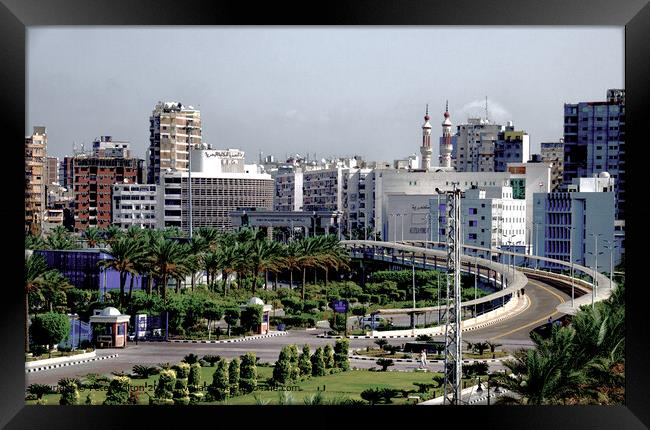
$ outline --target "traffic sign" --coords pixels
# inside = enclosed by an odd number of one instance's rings
[[[348,308],[348,302],[344,300],[338,300],[333,302],[331,306],[335,311],[335,312],[342,313],[346,313]]]

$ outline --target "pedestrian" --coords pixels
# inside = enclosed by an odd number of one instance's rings
[[[218,340],[219,340],[221,333],[221,328],[219,327],[218,326],[216,331],[217,339]]]
[[[547,322],[549,325],[552,324],[552,318],[550,315]]]
[[[426,350],[423,350],[422,352],[423,360],[423,364],[425,368],[429,365],[428,364]]]

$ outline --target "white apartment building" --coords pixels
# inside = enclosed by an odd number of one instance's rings
[[[369,238],[368,231],[375,231],[374,215],[374,189],[372,169],[350,169],[345,171],[343,176],[344,180],[343,191],[344,200],[343,211],[343,220],[347,223],[343,230],[347,231],[357,232],[354,237],[365,238]]]
[[[301,211],[303,208],[303,171],[297,168],[295,172],[276,173],[275,179],[274,210],[277,211]]]
[[[152,229],[157,227],[158,218],[161,214],[159,198],[157,194],[158,188],[155,184],[118,183],[113,185],[112,194],[112,224],[123,229],[127,229],[133,226],[145,229]]]
[[[336,211],[343,209],[343,179],[344,175],[348,170],[347,168],[337,167],[337,168],[309,171],[303,172],[303,210],[308,211]]]
[[[466,124],[461,124],[457,126],[457,130],[454,151],[453,167],[459,172],[493,172],[495,164],[495,145],[498,137],[498,133],[503,130],[503,126],[498,124],[494,124],[486,119],[480,118],[469,118]]]

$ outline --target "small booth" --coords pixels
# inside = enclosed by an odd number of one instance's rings
[[[95,310],[94,315],[90,316],[90,323],[93,329],[94,339],[95,344],[98,348],[117,347],[125,348],[127,343],[128,323],[130,319],[130,315],[123,315],[115,307],[108,307],[101,310]]]
[[[269,330],[270,322],[270,313],[273,308],[273,305],[265,305],[261,299],[257,297],[252,297],[243,308],[249,305],[259,305],[263,307],[262,314],[262,321],[261,325],[257,329],[257,334],[268,334]]]

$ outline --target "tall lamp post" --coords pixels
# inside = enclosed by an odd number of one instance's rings
[[[572,231],[576,228],[572,226],[564,226],[564,228],[569,230],[569,259],[571,270],[571,299],[572,307],[575,307],[574,300],[575,296],[574,291],[575,286],[574,277],[574,270],[572,252],[573,248],[572,247]]]
[[[608,249],[609,249],[610,253],[610,270],[609,268],[610,276],[610,288],[612,287],[613,283],[613,273],[614,269],[613,264],[613,251],[619,247],[615,245],[613,241],[608,241],[606,240],[607,245],[603,246]]]
[[[593,236],[595,241],[594,252],[590,252],[586,253],[594,256],[594,273],[593,277],[592,300],[592,307],[594,306],[594,302],[597,295],[597,283],[596,278],[598,271],[598,255],[604,254],[600,251],[599,253],[597,243],[598,245],[598,237],[604,235],[601,233],[596,234],[594,233],[590,233],[589,236]]]
[[[405,241],[404,240],[403,234],[403,230],[404,222],[403,224],[404,218],[407,214],[406,213],[402,213],[400,219],[401,217],[401,242]]]
[[[534,223],[535,237],[535,257],[539,257],[539,230],[538,226],[541,224],[536,222]],[[538,270],[539,264],[539,259],[537,258],[535,260],[536,264],[535,265],[535,270]]]

